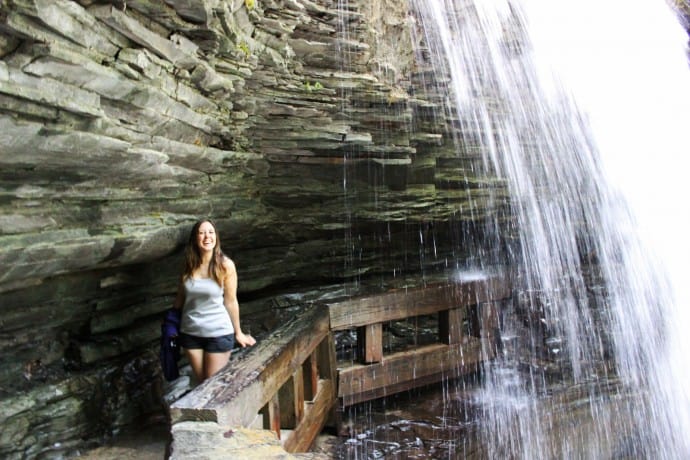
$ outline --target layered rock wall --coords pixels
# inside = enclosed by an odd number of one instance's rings
[[[262,299],[327,283],[337,286],[366,277],[381,277],[447,266],[462,254],[465,235],[460,229],[485,215],[487,191],[472,185],[486,179],[470,177],[474,156],[457,157],[447,137],[453,123],[433,110],[445,96],[443,82],[434,80],[412,45],[414,21],[404,0],[369,1],[291,0],[0,0],[0,396],[0,455],[5,458],[48,457],[72,452],[90,441],[99,440],[158,407],[160,376],[156,358],[161,311],[171,304],[181,260],[180,251],[193,221],[205,215],[217,221],[224,248],[238,264],[243,314],[263,308]]]

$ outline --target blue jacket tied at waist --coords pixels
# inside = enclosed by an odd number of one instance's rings
[[[181,309],[169,308],[165,313],[161,329],[160,358],[161,365],[164,377],[169,381],[176,380],[179,376],[178,362],[180,358],[180,348],[177,343],[177,337],[179,333],[181,318]]]

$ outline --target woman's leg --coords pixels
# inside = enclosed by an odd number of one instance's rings
[[[201,349],[188,349],[184,348],[188,360],[190,364],[197,384],[202,382],[205,378],[204,371],[204,358],[205,352]]]
[[[228,363],[230,356],[231,352],[229,351],[227,352],[204,352],[203,356],[204,372],[204,377],[208,378],[215,374],[219,371]]]

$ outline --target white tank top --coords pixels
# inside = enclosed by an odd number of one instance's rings
[[[234,329],[227,311],[223,302],[223,289],[213,278],[203,278],[199,279],[189,278],[184,282],[185,298],[180,331],[187,334],[202,337],[218,337],[234,333]]]

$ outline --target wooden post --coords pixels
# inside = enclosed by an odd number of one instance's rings
[[[487,350],[488,358],[492,358],[496,356],[499,348],[500,335],[499,332],[499,326],[498,309],[495,302],[487,302],[479,305],[480,311],[479,315],[480,319],[480,335],[482,339],[484,339],[487,345]]]
[[[293,386],[293,390],[294,398],[293,396],[294,406],[295,424],[299,424],[302,420],[304,416],[304,380],[303,376],[302,367],[299,367],[296,371],[292,378]]]
[[[358,348],[361,362],[366,363],[372,363],[381,362],[383,355],[383,332],[382,323],[376,323],[357,328],[357,336]]]
[[[481,336],[482,330],[481,305],[475,304],[468,307],[469,314],[470,334],[474,337],[480,338]]]
[[[321,345],[319,345],[310,356],[310,362],[311,370],[310,374],[312,393],[312,400],[316,393],[318,388],[318,384],[320,369],[319,371],[320,363],[320,349]]]
[[[271,399],[268,403],[268,408],[269,428],[276,433],[278,439],[281,440],[281,424],[280,403],[278,393],[276,393]]]
[[[319,378],[337,381],[337,369],[335,345],[335,339],[333,334],[329,333],[323,340],[316,349],[317,371],[317,379]]]
[[[278,392],[280,411],[280,422],[281,428],[290,429],[294,429],[302,418],[304,410],[303,388],[303,384],[300,366],[288,381],[281,386]]]
[[[338,374],[336,353],[335,340],[334,334],[329,333],[316,349],[318,361],[319,377],[331,381],[336,395],[338,394]],[[328,418],[325,423],[336,427],[340,427],[340,415],[336,408],[336,404],[333,404],[330,409]]]
[[[498,312],[496,306],[493,302],[488,302],[481,305],[481,337],[490,339],[494,335],[499,326],[498,321]]]
[[[439,337],[441,343],[450,344],[454,344],[461,343],[463,338],[463,323],[465,316],[465,308],[463,307],[440,311],[439,314]]]

